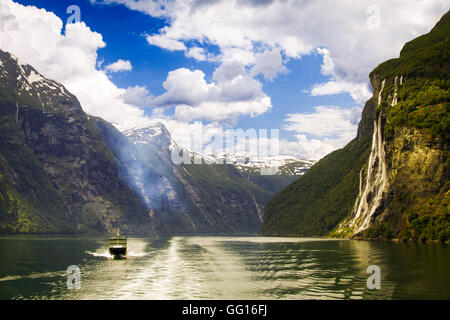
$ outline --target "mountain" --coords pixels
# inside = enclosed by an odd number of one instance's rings
[[[224,163],[231,164],[241,171],[254,171],[259,173],[262,175],[302,175],[316,162],[312,160],[300,159],[290,156],[250,156],[235,154],[230,154],[226,153],[224,154],[210,154],[204,155],[200,154],[196,154],[196,157],[202,158],[205,162],[212,163]]]
[[[140,197],[121,176],[121,168],[119,162],[105,142],[95,120],[84,113],[77,99],[62,85],[41,75],[32,67],[22,63],[12,54],[0,50],[0,233],[50,233],[111,232],[118,227],[124,232],[145,233],[153,232],[149,212],[141,202]]]
[[[171,138],[166,128],[160,123],[119,132],[113,125],[99,118],[85,115],[77,99],[64,86],[39,74],[33,67],[22,63],[14,55],[0,51],[0,158],[0,233],[100,233],[111,232],[118,227],[125,233],[159,234],[254,233],[261,227],[263,207],[273,195],[308,169],[313,162],[286,157],[250,159],[242,161],[241,157],[227,155],[234,163],[225,165],[175,165],[171,158],[172,151],[179,148]],[[270,175],[261,174],[261,170],[268,170]]]
[[[315,164],[306,174],[282,190],[267,204],[264,214],[264,223],[259,233],[265,235],[332,235],[340,237],[379,238],[396,238],[404,240],[435,240],[446,241],[450,235],[449,190],[450,92],[450,14],[448,11],[431,31],[405,44],[398,58],[384,62],[372,71],[370,78],[373,89],[373,96],[365,105],[356,138],[343,148],[328,155]]]
[[[285,185],[297,178],[291,171],[304,172],[312,162],[290,158],[276,161],[272,159],[257,159],[254,163],[250,162],[239,164],[240,157],[234,157],[231,164],[196,164],[175,165],[171,157],[171,152],[181,152],[181,148],[173,141],[167,129],[161,123],[130,129],[120,133],[110,124],[98,119],[97,125],[102,130],[104,138],[125,170],[124,174],[151,211],[153,222],[160,234],[203,234],[232,233],[255,233],[261,225],[263,209],[268,200]],[[278,174],[272,175],[261,175],[260,170],[272,163],[280,166]],[[211,161],[212,155],[206,156],[193,153],[193,156]]]

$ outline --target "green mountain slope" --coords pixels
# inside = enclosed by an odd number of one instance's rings
[[[262,224],[264,206],[275,193],[288,183],[294,180],[296,176],[279,175],[267,176],[261,176],[259,171],[242,171],[232,165],[184,165],[177,168],[177,176],[182,185],[182,195],[189,209],[192,221],[197,224],[196,229],[202,233],[256,233]],[[197,217],[197,223],[193,217]]]
[[[448,147],[450,135],[450,80],[450,55],[450,13],[446,13],[430,32],[407,43],[402,50],[399,58],[380,64],[370,75],[374,97],[365,105],[357,137],[344,148],[329,155],[317,163],[301,178],[285,188],[270,201],[266,208],[261,233],[265,235],[320,235],[353,236],[367,238],[398,238],[408,240],[437,240],[444,241],[450,237]]]
[[[358,193],[359,179],[359,172],[364,165],[369,154],[371,141],[369,134],[372,130],[373,115],[374,110],[372,100],[368,100],[363,112],[368,117],[360,123],[358,137],[351,142],[344,148],[331,153],[312,166],[302,177],[290,184],[268,202],[264,212],[264,221],[259,233],[266,235],[288,236],[310,235],[323,235],[329,233],[343,219],[347,216]]]
[[[83,112],[77,99],[58,83],[45,78],[29,65],[20,64],[16,57],[0,50],[0,233],[48,233],[109,232],[118,227],[125,231],[134,232],[150,232],[151,228],[147,209],[142,205],[138,196],[121,177],[118,161],[105,142],[94,121]]]

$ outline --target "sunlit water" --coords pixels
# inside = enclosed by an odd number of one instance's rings
[[[301,238],[224,237],[175,237],[163,239],[149,238],[128,238],[129,255],[127,259],[115,260],[108,255],[107,238],[24,236],[0,237],[0,299],[7,299],[450,299],[450,252],[447,245],[429,244],[416,244]],[[67,275],[66,270],[69,265],[79,265],[81,272],[81,289],[67,289]],[[381,290],[367,289],[368,265],[378,265],[381,270]]]

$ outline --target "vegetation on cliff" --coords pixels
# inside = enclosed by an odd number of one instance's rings
[[[365,105],[358,132],[358,137],[345,147],[330,154],[313,166],[307,174],[284,189],[271,200],[265,209],[265,220],[260,232],[265,235],[321,235],[352,236],[342,226],[336,233],[338,225],[354,213],[354,207],[358,194],[358,184],[363,182],[371,144],[370,137],[373,131],[372,120],[380,118],[382,129],[389,183],[383,194],[381,204],[371,218],[370,227],[354,236],[365,238],[399,239],[420,241],[433,240],[446,241],[450,236],[449,201],[449,169],[450,103],[450,13],[446,13],[439,22],[430,32],[407,43],[402,50],[399,58],[387,61],[379,65],[370,75],[374,96],[371,100],[378,100],[378,94],[381,90],[379,107]],[[348,192],[339,194],[340,189]]]
[[[0,228],[0,233],[51,233],[108,232],[119,226],[123,230],[133,232],[150,232],[148,213],[137,195],[121,177],[117,159],[106,144],[100,131],[83,111],[77,99],[61,85],[40,75],[31,66],[22,64],[10,53],[0,51]]]
[[[310,168],[302,177],[290,184],[269,201],[264,211],[264,220],[260,231],[261,235],[294,236],[325,235],[334,229],[339,222],[346,217],[351,210],[358,192],[359,178],[359,172],[364,165],[370,151],[370,137],[365,133],[355,139],[344,148],[333,152],[322,159]],[[366,109],[373,109],[371,99],[366,105]]]

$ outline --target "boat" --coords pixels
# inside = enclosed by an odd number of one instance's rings
[[[120,235],[119,231],[118,229],[117,235],[109,239],[109,253],[116,258],[121,258],[126,257],[127,253],[127,239],[123,236]]]

